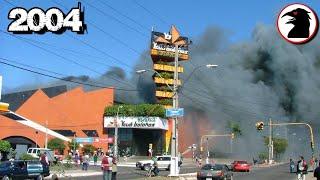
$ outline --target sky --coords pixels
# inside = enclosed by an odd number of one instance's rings
[[[110,67],[115,66],[125,69],[128,76],[132,73],[141,53],[147,50],[150,44],[150,38],[152,26],[156,31],[167,32],[172,24],[176,25],[182,35],[189,37],[194,41],[210,26],[216,26],[222,28],[229,36],[230,43],[234,43],[249,40],[255,27],[259,24],[275,25],[277,15],[284,6],[295,1],[281,1],[277,0],[263,1],[246,0],[242,1],[229,0],[221,1],[204,0],[194,1],[185,1],[179,0],[175,1],[165,0],[159,1],[137,0],[90,0],[80,1],[85,10],[84,15],[87,26],[87,33],[81,35],[68,31],[61,35],[53,34],[49,32],[42,35],[37,34],[11,35],[7,33],[7,27],[11,21],[7,19],[9,10],[17,6],[27,8],[40,7],[45,10],[51,7],[58,7],[65,12],[76,6],[78,1],[46,0],[34,0],[30,1],[22,0],[0,0],[0,57],[17,63],[34,66],[59,73],[60,77],[67,75],[88,75],[92,77],[97,77],[107,71]],[[3,77],[3,89],[4,93],[22,85],[40,82],[48,82],[52,79],[10,67],[0,64],[0,73]],[[320,4],[317,0],[301,1],[311,7],[319,14]]]

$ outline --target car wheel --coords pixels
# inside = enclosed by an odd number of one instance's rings
[[[43,175],[40,175],[36,177],[35,180],[43,180],[43,178],[44,180]]]
[[[10,178],[6,175],[1,179],[4,180],[10,180],[12,178]]]
[[[149,171],[150,167],[151,169],[150,165],[144,165],[143,168],[145,171]]]
[[[170,171],[170,166],[169,164],[166,170],[169,171]]]

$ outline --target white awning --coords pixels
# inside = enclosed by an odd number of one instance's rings
[[[27,126],[35,129],[42,132],[65,141],[67,141],[71,142],[71,139],[60,134],[41,125],[22,116],[15,113],[11,111],[3,114],[2,115],[11,119],[17,122]]]

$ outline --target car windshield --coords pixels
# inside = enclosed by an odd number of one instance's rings
[[[213,165],[209,164],[205,165],[200,169],[205,170],[222,170],[224,165],[218,164]]]
[[[248,164],[247,161],[237,161],[238,164]]]

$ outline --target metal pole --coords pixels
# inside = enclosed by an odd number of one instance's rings
[[[269,122],[269,146],[268,144],[269,152],[269,153],[268,157],[269,155],[268,159],[270,165],[272,160],[273,155],[271,154],[273,154],[272,149],[272,121],[270,117]]]
[[[48,140],[48,121],[46,118],[46,130],[45,143],[45,147],[47,150]]]
[[[209,146],[208,137],[207,140],[207,154],[206,163],[209,164],[209,155],[210,157],[209,150]]]
[[[171,147],[171,157],[172,157],[170,169],[170,176],[178,176],[179,172],[178,163],[178,156],[177,158],[178,150],[178,134],[177,130],[178,126],[178,118],[174,116],[173,121]],[[175,48],[175,62],[174,79],[173,94],[174,92],[173,101],[173,108],[176,109],[178,108],[178,92],[177,94],[178,86],[178,46],[176,43]]]
[[[233,138],[231,136],[230,143],[230,152],[232,155],[233,151]]]
[[[119,115],[119,109],[123,106],[118,106],[118,108],[116,118],[115,129],[114,148],[114,154],[116,158],[117,160],[118,158],[118,117],[119,119],[118,113]]]

